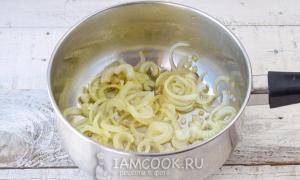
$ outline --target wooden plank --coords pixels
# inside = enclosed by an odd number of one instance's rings
[[[251,180],[296,180],[300,172],[300,168],[299,164],[294,166],[223,166],[220,170],[206,180],[230,180],[234,179]],[[92,180],[93,178],[88,175],[84,172],[76,168],[69,168],[65,169],[61,168],[58,169],[54,168],[52,169],[6,169],[0,170],[0,179],[5,179],[23,180],[27,179],[36,180],[44,179],[48,180],[48,179],[79,180]]]
[[[245,47],[250,58],[254,74],[266,74],[268,70],[281,71],[299,71],[300,63],[300,26],[288,27],[276,26],[271,27],[229,27],[239,38]]]
[[[232,156],[227,162],[227,164],[241,164],[245,165],[262,164],[271,164],[275,165],[286,164],[300,164],[300,137],[299,130],[300,126],[299,121],[300,109],[300,104],[271,109],[267,106],[257,106],[247,107],[245,112],[244,129],[243,139],[238,145]]]
[[[88,0],[90,1],[82,0],[55,0],[47,1],[27,0],[25,4],[22,0],[1,0],[0,15],[0,27],[69,27],[78,21],[90,14],[101,9],[114,5],[122,3],[136,1],[134,0]],[[297,0],[270,0],[256,1],[234,0],[218,1],[220,0],[172,0],[175,2],[183,4],[200,9],[215,17],[227,25],[300,25],[300,10],[299,12],[300,2]]]
[[[231,180],[235,179],[250,180],[297,180],[300,172],[300,165],[295,165],[297,166],[225,166],[220,169],[219,172],[215,173],[216,174],[211,177],[206,180]]]
[[[47,180],[92,180],[93,178],[77,168],[69,168],[65,169],[57,168],[59,169],[53,168],[51,169],[6,169],[0,170],[0,179],[3,180],[13,180],[42,180],[40,179]]]
[[[65,31],[65,29],[29,29],[25,28],[17,29],[0,29],[0,49],[1,47],[0,56],[0,88],[9,89],[46,89],[46,73],[48,61],[55,46],[59,39]]]
[[[40,90],[0,90],[0,97],[0,168],[17,167],[23,168],[42,167],[75,167],[60,143],[58,135],[53,124],[56,118],[48,99],[46,91]],[[267,106],[259,106],[247,107],[245,116],[243,140],[239,143],[237,148],[230,159],[228,160],[227,165],[259,165],[272,164],[276,165],[285,164],[300,164],[300,133],[299,135],[300,124],[298,123],[300,115],[299,109],[300,105],[294,105],[270,110]]]
[[[0,88],[11,89],[46,89],[46,70],[50,56],[56,43],[66,30],[65,28],[37,28],[33,29],[23,28],[14,28],[8,29],[4,28],[0,28]],[[254,74],[265,74],[269,70],[292,71],[299,71],[300,65],[300,26],[274,26],[262,27],[258,26],[252,27],[230,26],[234,33],[240,38],[248,52],[252,63]]]

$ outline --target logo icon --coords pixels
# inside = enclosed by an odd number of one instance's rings
[[[97,154],[98,164],[96,167],[96,179],[99,180],[111,180],[112,178],[110,174],[106,171],[105,166],[104,154],[101,152],[100,152]]]

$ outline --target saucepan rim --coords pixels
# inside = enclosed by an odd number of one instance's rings
[[[47,71],[47,88],[51,103],[55,111],[58,116],[59,121],[63,121],[67,128],[71,128],[72,132],[77,136],[83,140],[93,144],[95,147],[122,155],[129,155],[145,157],[155,157],[173,155],[190,151],[194,149],[204,145],[212,141],[221,135],[231,127],[240,116],[244,110],[248,102],[250,95],[252,87],[252,73],[250,61],[245,49],[242,44],[236,36],[227,28],[220,22],[214,18],[202,11],[189,6],[171,2],[155,1],[134,1],[136,2],[125,3],[106,8],[105,8],[90,15],[85,18],[77,23],[66,32],[59,41],[55,47],[50,58]],[[231,122],[227,124],[225,128],[214,136],[204,141],[187,146],[186,148],[170,152],[152,153],[146,153],[132,152],[124,151],[112,148],[101,144],[87,137],[75,129],[68,121],[63,115],[56,102],[53,95],[51,81],[51,75],[53,62],[56,54],[58,50],[61,46],[65,39],[80,25],[87,21],[91,18],[104,12],[118,8],[127,6],[147,4],[151,4],[172,6],[178,8],[182,8],[197,13],[211,21],[217,25],[225,31],[231,37],[241,50],[244,57],[247,68],[248,78],[248,85],[246,94],[243,102],[238,112],[234,118]]]

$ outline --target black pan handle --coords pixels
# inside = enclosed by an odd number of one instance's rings
[[[292,104],[299,103],[300,101],[300,72],[279,72],[271,71],[269,72],[268,73],[268,84],[269,102],[270,108],[273,108]]]

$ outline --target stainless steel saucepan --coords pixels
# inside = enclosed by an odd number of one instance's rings
[[[147,2],[143,1],[115,6],[101,11],[88,17],[71,29],[60,41],[54,51],[48,68],[48,89],[52,104],[58,116],[57,126],[60,136],[65,148],[69,153],[76,165],[98,179],[150,179],[157,178],[174,180],[175,179],[204,179],[218,169],[228,159],[240,137],[242,122],[242,114],[250,97],[250,103],[263,104],[270,103],[270,107],[275,107],[299,102],[299,75],[295,73],[270,72],[268,77],[262,76],[258,77],[252,76],[250,62],[245,50],[237,38],[222,24],[206,14],[193,8],[177,4],[162,2]],[[202,56],[197,64],[198,72],[208,72],[204,79],[210,86],[219,75],[229,76],[235,83],[234,95],[236,100],[231,104],[239,110],[236,117],[220,132],[211,139],[194,144],[182,150],[166,153],[140,153],[120,151],[97,143],[82,134],[72,127],[62,113],[65,108],[76,105],[77,98],[82,91],[82,87],[90,81],[109,64],[116,59],[122,58],[132,64],[139,60],[138,51],[144,51],[147,59],[153,60],[162,67],[169,68],[168,55],[170,46],[178,42],[186,42],[190,44],[190,48],[180,48],[175,54],[175,58],[196,53]]]

